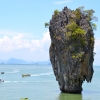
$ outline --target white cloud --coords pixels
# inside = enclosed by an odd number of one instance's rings
[[[95,46],[94,51],[98,53],[100,52],[100,38],[99,38],[95,40],[95,45],[94,48]]]
[[[5,59],[9,58],[8,59],[12,57],[18,58],[30,61],[34,61],[37,60],[35,61],[41,60],[41,61],[50,59],[49,58],[49,53],[50,39],[49,32],[45,32],[44,34],[43,32],[43,38],[39,40],[37,40],[31,39],[31,40],[27,38],[24,38],[24,33],[20,33],[15,36],[12,37],[12,38],[8,36],[4,36],[3,38],[0,38],[0,54],[1,58],[0,59]]]
[[[0,60],[4,60],[6,59],[8,60],[10,58],[15,57],[13,58],[23,59],[27,61],[41,61],[48,60],[49,58],[49,53],[50,41],[51,43],[50,38],[48,30],[47,32],[43,33],[43,37],[39,40],[27,38],[25,38],[25,34],[23,33],[19,33],[18,35],[18,33],[11,37],[6,35],[1,38],[0,39]],[[100,60],[99,62],[100,56],[100,39],[96,39],[95,41],[94,52],[96,52],[95,58],[94,61],[94,65],[100,65]]]
[[[25,39],[26,38],[30,38],[30,39],[34,38],[34,35],[32,33],[28,33],[16,32],[11,31],[7,30],[1,30],[0,28],[0,37],[8,36],[10,38],[14,38],[12,37],[16,36],[20,34],[24,34]]]
[[[63,1],[58,1],[52,2],[57,5],[65,4],[73,1],[71,0],[61,0]]]
[[[19,35],[12,37],[14,38],[10,38],[7,36],[2,37],[4,38],[0,38],[0,51],[5,52],[7,52],[17,50],[23,48],[24,48],[27,43],[26,40],[23,40],[23,36],[25,36],[23,34],[19,34]]]
[[[100,65],[100,38],[99,38],[95,40],[94,51],[96,54],[94,57],[94,65]]]

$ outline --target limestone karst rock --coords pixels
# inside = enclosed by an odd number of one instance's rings
[[[86,13],[84,15],[80,9],[72,10],[71,10],[66,7],[64,7],[64,9],[60,12],[56,10],[55,11],[53,16],[52,14],[52,18],[50,21],[49,25],[49,29],[51,40],[51,45],[49,51],[50,55],[50,59],[57,82],[58,81],[60,89],[62,92],[71,93],[81,93],[82,89],[82,84],[85,80],[90,83],[94,72],[93,70],[94,52],[93,54],[94,46],[94,35],[92,27],[89,20],[88,21],[89,17]]]

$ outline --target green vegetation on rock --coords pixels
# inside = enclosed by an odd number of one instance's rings
[[[49,23],[45,23],[45,28],[49,26]]]
[[[72,22],[66,26],[66,27],[68,31],[67,33],[66,31],[66,34],[67,38],[74,39],[79,39],[81,43],[82,46],[84,46],[86,42],[84,38],[83,38],[86,33],[82,28],[75,23],[75,21]]]
[[[72,11],[73,15],[74,13],[76,17],[76,19],[70,18],[70,21],[68,25],[67,23],[66,29],[66,33],[65,31],[66,35],[66,36],[68,40],[72,40],[77,41],[75,40],[79,41],[78,45],[76,42],[73,42],[73,44],[74,48],[73,46],[74,50],[76,47],[80,45],[82,47],[83,47],[88,44],[88,42],[85,35],[86,33],[87,32],[83,29],[82,28],[79,24],[79,22],[77,25],[78,20],[81,20],[82,14],[84,16],[86,20],[90,23],[90,28],[89,26],[88,30],[96,30],[97,27],[95,23],[93,23],[93,21],[97,21],[97,17],[93,16],[93,14],[95,11],[91,9],[89,10],[84,10],[84,7],[83,6],[78,8],[74,11]],[[73,53],[72,56],[72,58],[77,59],[81,59],[83,54],[84,53],[79,52],[81,53],[76,54],[78,53]],[[90,45],[89,43],[90,47],[92,47],[94,46],[94,36],[91,36],[90,41]],[[70,46],[69,45],[69,50],[71,50]]]
[[[81,15],[80,9],[77,9],[72,13],[75,14],[77,19],[80,19]]]
[[[86,33],[82,28],[81,30],[81,27],[76,24],[74,20],[73,22],[72,22],[65,27],[69,30],[67,31],[70,31],[72,36],[81,35],[87,34]]]
[[[79,52],[81,53],[73,54],[72,53],[72,57],[73,59],[77,59],[81,60],[83,55],[84,55],[84,52]]]
[[[80,19],[80,17],[81,13],[87,16],[87,18],[86,18],[90,23],[93,30],[96,30],[97,28],[96,24],[92,22],[94,21],[98,21],[98,18],[92,14],[94,14],[96,12],[92,9],[88,10],[84,10],[84,6],[78,8],[73,12],[76,16],[76,18]]]
[[[56,17],[59,13],[60,12],[56,9],[55,11],[54,9],[54,13],[52,17],[55,18],[56,18]]]
[[[58,10],[54,10],[54,15],[58,15],[59,13],[59,11]]]

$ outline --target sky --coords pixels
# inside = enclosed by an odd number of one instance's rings
[[[100,17],[99,4],[99,0],[56,0],[0,0],[0,60],[7,60],[11,58],[22,59],[30,62],[33,61],[45,61],[49,60],[49,49],[51,41],[50,40],[49,32],[48,28],[45,28],[44,24],[45,22],[49,22],[52,16],[55,9],[62,11],[62,9],[66,6],[71,9],[74,10],[79,7],[84,5],[85,9],[92,9],[96,12],[95,13],[94,15],[98,17],[98,22],[96,22],[97,26],[97,30],[95,32],[94,30],[95,36],[95,45],[94,52],[96,52],[94,63],[94,65],[100,65],[100,60],[99,62],[100,56],[100,33],[99,35],[100,29],[100,25],[99,21]]]

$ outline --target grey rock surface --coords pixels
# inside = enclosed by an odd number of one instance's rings
[[[60,89],[62,92],[71,93],[81,93],[82,89],[82,84],[85,80],[90,83],[93,75],[93,65],[94,57],[93,53],[94,47],[94,41],[93,41],[90,39],[94,37],[94,35],[93,31],[89,22],[86,18],[87,18],[87,16],[81,13],[79,20],[73,12],[73,10],[71,10],[66,7],[64,7],[64,9],[56,15],[53,15],[51,20],[50,21],[49,29],[51,40],[51,45],[49,51],[50,55],[50,59],[54,73],[59,84]],[[71,37],[70,39],[66,32],[69,32],[69,30],[65,27],[71,23],[71,19],[75,21],[77,25],[81,27],[86,33],[85,35],[78,35],[77,38],[72,39]],[[83,39],[87,43],[84,45],[82,45],[80,38]]]

